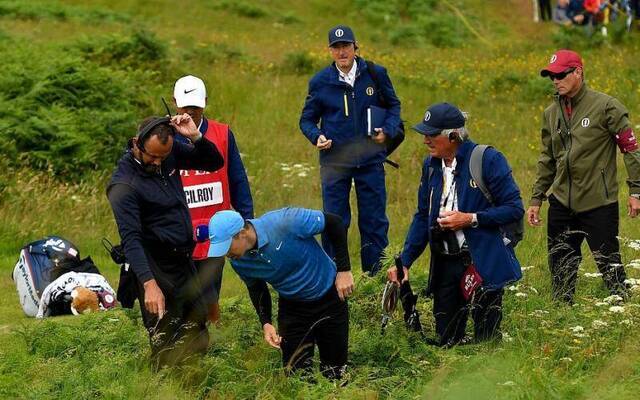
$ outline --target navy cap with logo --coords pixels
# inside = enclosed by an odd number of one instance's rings
[[[454,105],[447,103],[438,103],[429,107],[425,113],[423,120],[412,128],[420,134],[432,136],[439,134],[446,129],[455,129],[463,127],[465,124],[465,119],[463,113]]]
[[[329,48],[335,44],[340,42],[355,43],[355,36],[351,28],[345,25],[339,25],[329,30],[328,34],[328,38]]]

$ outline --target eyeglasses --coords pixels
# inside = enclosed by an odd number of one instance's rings
[[[561,80],[565,79],[567,75],[568,75],[576,70],[576,68],[571,68],[559,73],[549,73],[548,75],[549,79],[553,81],[556,80]]]

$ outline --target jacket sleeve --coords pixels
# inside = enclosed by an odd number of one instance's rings
[[[351,270],[350,257],[349,258],[348,243],[347,230],[344,225],[342,218],[335,214],[324,212],[324,226],[323,233],[334,249],[337,272],[345,272]]]
[[[377,75],[379,78],[379,90],[381,90],[385,100],[387,108],[383,130],[387,136],[394,137],[397,133],[397,129],[400,124],[401,103],[396,94],[393,86],[386,69],[384,67],[375,65],[381,70]]]
[[[224,161],[216,146],[206,138],[202,137],[193,144],[186,144],[178,140],[174,140],[173,147],[173,154],[176,160],[176,168],[184,170],[191,170],[191,169],[207,171],[215,171],[219,169],[224,165]]]
[[[245,220],[254,218],[254,213],[253,202],[248,179],[234,136],[229,128],[228,141],[228,170],[230,197],[232,206]]]
[[[483,159],[483,178],[487,187],[493,198],[493,204],[488,209],[477,213],[478,223],[480,227],[496,227],[513,222],[517,221],[523,217],[524,213],[524,209],[523,204],[518,186],[513,178],[511,169],[505,157],[499,152],[489,148],[490,153],[485,153],[492,156]]]
[[[405,240],[403,250],[401,256],[403,266],[410,268],[414,261],[420,256],[427,246],[429,239],[429,231],[430,223],[429,219],[431,196],[431,191],[429,183],[429,172],[430,158],[427,158],[423,165],[421,181],[418,193],[418,206],[414,216]]]
[[[628,117],[628,111],[617,99],[612,98],[607,103],[605,111],[607,127],[610,134],[615,137],[619,133],[627,129],[631,129],[631,124]],[[623,158],[628,175],[627,183],[629,187],[630,194],[640,194],[640,148],[634,151],[623,154]]]
[[[537,173],[536,180],[533,186],[531,199],[528,205],[535,206],[540,206],[546,198],[546,194],[552,184],[556,174],[556,161],[553,154],[551,133],[549,129],[549,125],[546,111],[542,118],[542,122],[541,135],[542,143],[540,156],[537,165]]]
[[[318,138],[322,133],[318,127],[319,122],[322,114],[322,105],[319,98],[318,85],[314,83],[313,78],[309,84],[307,97],[306,97],[304,106],[300,118],[299,125],[302,132],[313,145],[316,145]]]
[[[122,183],[117,183],[112,185],[108,188],[107,195],[115,218],[127,261],[140,282],[143,283],[154,278],[149,266],[143,246],[142,241],[142,228],[139,203],[134,189],[129,185]]]

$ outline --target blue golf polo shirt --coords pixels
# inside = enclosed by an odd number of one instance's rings
[[[258,218],[249,220],[257,233],[257,248],[246,253],[243,257],[230,262],[237,274],[250,286],[254,280],[262,280],[268,282],[283,298],[307,301],[316,300],[322,297],[334,284],[336,276],[336,264],[325,252],[314,237],[323,231],[325,224],[324,215],[321,211],[299,208],[284,208],[269,212]]]

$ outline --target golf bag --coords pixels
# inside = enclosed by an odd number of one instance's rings
[[[42,294],[47,286],[53,281],[67,272],[79,272],[100,273],[89,256],[81,261],[79,251],[75,245],[66,239],[56,236],[48,236],[43,239],[29,243],[20,250],[19,258],[14,268],[12,277],[16,285],[20,303],[26,315],[34,318],[37,314]]]

